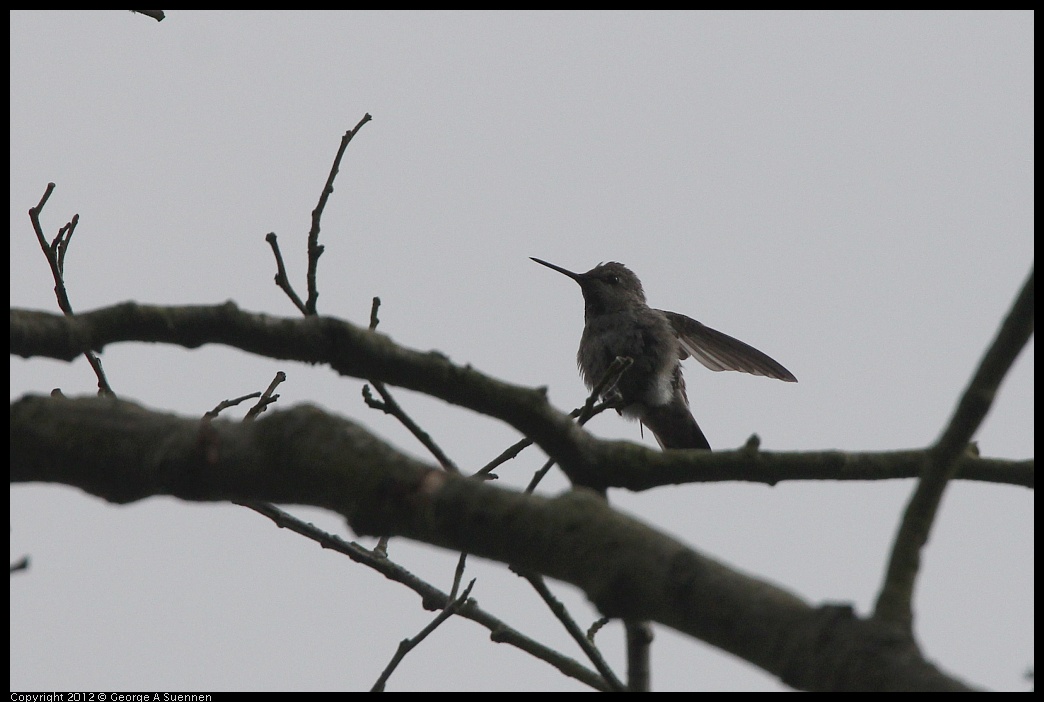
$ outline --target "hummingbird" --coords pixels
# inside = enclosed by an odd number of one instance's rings
[[[577,363],[585,383],[590,389],[599,383],[616,357],[628,357],[633,361],[604,398],[616,402],[618,411],[625,416],[639,421],[651,430],[662,449],[710,449],[710,445],[690,410],[680,361],[692,356],[713,371],[733,370],[790,382],[798,382],[794,375],[774,359],[745,343],[681,314],[648,307],[640,279],[623,264],[615,262],[602,263],[585,273],[576,273],[543,260],[531,259],[571,278],[579,284],[585,301],[585,323],[577,356]]]

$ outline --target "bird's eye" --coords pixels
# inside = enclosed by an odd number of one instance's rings
[[[606,280],[609,284],[614,286],[619,284],[621,279],[616,275],[609,275]]]

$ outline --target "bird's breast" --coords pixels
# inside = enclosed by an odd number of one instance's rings
[[[674,398],[680,378],[679,357],[679,343],[667,318],[653,309],[601,315],[587,320],[576,357],[587,387],[592,388],[601,380],[616,356],[632,358],[632,364],[619,379],[616,386],[626,405],[658,406],[670,403]]]

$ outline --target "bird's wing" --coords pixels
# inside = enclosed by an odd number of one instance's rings
[[[797,382],[796,377],[784,367],[769,356],[745,343],[681,314],[661,310],[667,317],[678,336],[683,350],[682,359],[690,355],[712,371],[734,370],[790,382]]]

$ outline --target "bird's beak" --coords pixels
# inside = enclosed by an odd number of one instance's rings
[[[531,260],[561,273],[571,278],[579,283],[580,281],[580,274],[578,274],[558,266],[537,258],[531,256]]]

